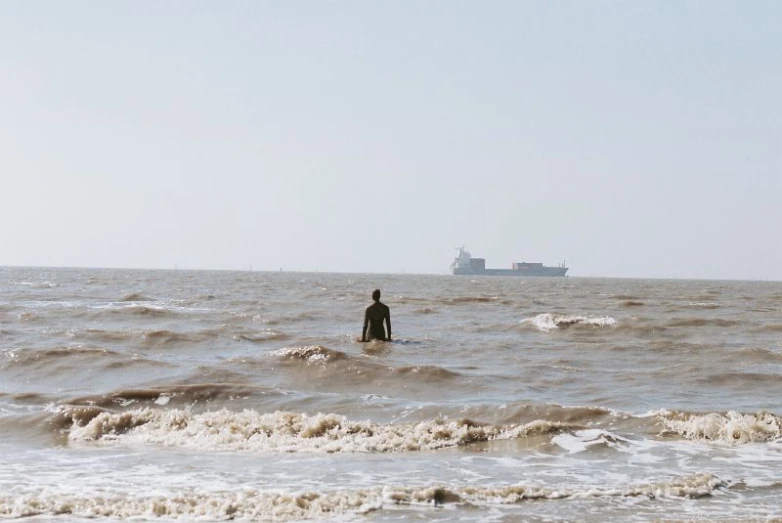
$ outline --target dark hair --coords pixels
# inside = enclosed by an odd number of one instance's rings
[[[376,301],[380,300],[381,292],[379,289],[375,289],[372,294],[372,299]]]

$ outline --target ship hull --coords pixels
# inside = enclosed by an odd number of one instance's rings
[[[568,270],[566,267],[553,267],[544,266],[526,269],[476,269],[468,267],[453,268],[453,275],[480,276],[513,276],[536,277],[558,277],[565,276]]]

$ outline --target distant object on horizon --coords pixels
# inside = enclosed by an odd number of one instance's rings
[[[565,276],[569,268],[563,263],[556,267],[545,266],[541,263],[519,262],[514,262],[511,269],[485,269],[485,258],[472,258],[470,252],[466,251],[464,247],[460,247],[458,256],[456,257],[451,265],[452,273],[456,275],[503,276],[519,276],[544,277]]]

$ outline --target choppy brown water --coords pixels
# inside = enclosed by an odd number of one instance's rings
[[[782,283],[766,282],[479,278],[417,275],[370,275],[0,268],[0,517],[75,520],[297,520],[350,519],[379,521],[404,519],[509,521],[710,520],[780,517],[782,442]],[[356,342],[371,291],[378,286],[392,311],[394,343]]]

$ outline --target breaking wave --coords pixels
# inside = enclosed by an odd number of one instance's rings
[[[329,362],[347,359],[348,355],[343,352],[326,348],[322,346],[305,346],[299,347],[284,348],[274,351],[273,354],[284,359],[297,360],[302,360],[313,363],[320,363]]]
[[[543,332],[549,332],[553,330],[570,327],[575,325],[593,327],[614,327],[619,324],[615,319],[609,316],[578,316],[543,313],[530,318],[525,318],[520,321],[521,325],[530,325]]]
[[[782,418],[773,414],[765,412],[754,414],[747,414],[735,412],[719,413],[708,413],[704,414],[672,411],[662,411],[656,414],[666,428],[662,435],[677,434],[689,440],[719,442],[738,444],[775,441],[782,438]]]
[[[342,415],[318,413],[314,415],[286,412],[262,413],[252,410],[235,412],[224,409],[210,412],[196,413],[180,409],[164,410],[145,408],[116,413],[94,406],[66,406],[56,414],[57,426],[66,430],[70,441],[95,441],[120,444],[145,444],[235,452],[279,452],[374,453],[419,451],[461,446],[476,442],[503,440],[558,433],[565,430],[576,430],[584,427],[562,422],[538,420],[518,425],[489,425],[466,419],[452,421],[439,419],[407,424],[383,424],[351,421]]]

